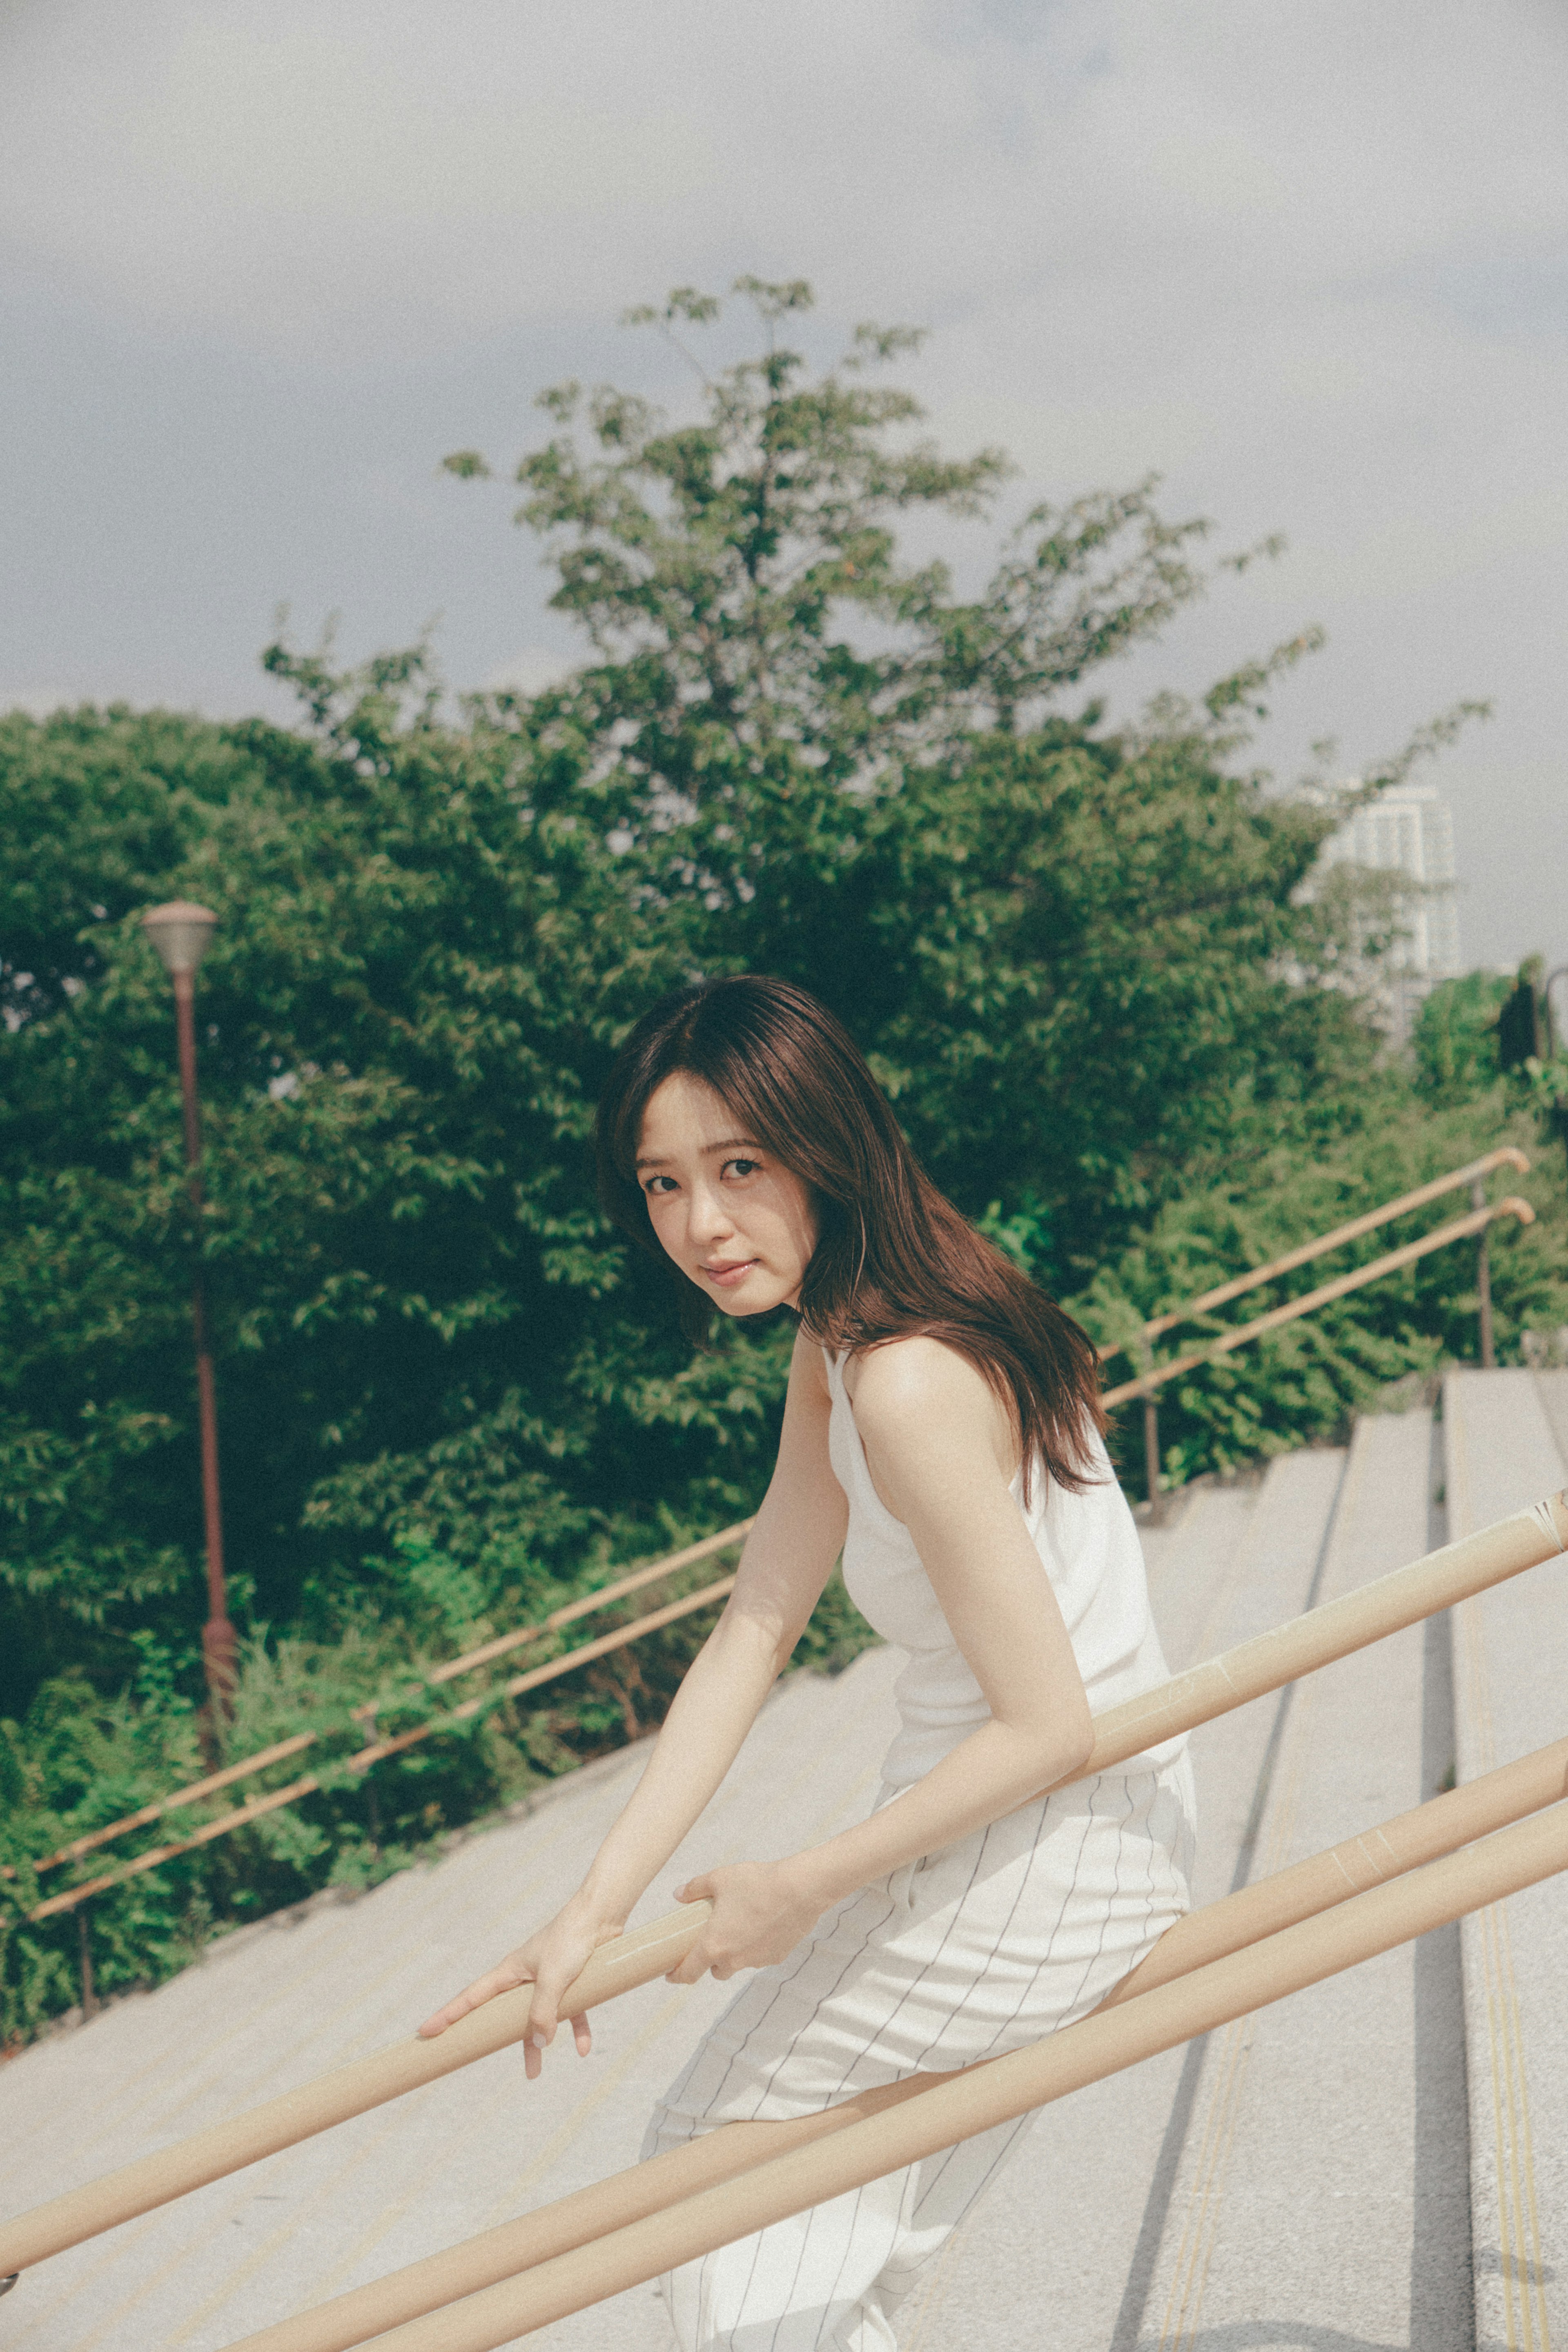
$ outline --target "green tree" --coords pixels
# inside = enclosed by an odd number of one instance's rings
[[[1414,1027],[1412,1046],[1420,1085],[1435,1101],[1445,1103],[1469,1098],[1497,1084],[1500,1075],[1498,1017],[1510,993],[1509,982],[1495,973],[1479,971],[1438,983],[1424,1000]]]
[[[1049,706],[1202,585],[1186,553],[1197,526],[1166,527],[1142,490],[1033,516],[977,600],[957,600],[943,566],[901,563],[892,523],[921,507],[972,511],[1003,477],[996,453],[953,464],[911,436],[915,404],[867,378],[911,339],[863,330],[844,364],[819,378],[771,338],[805,290],[749,285],[769,347],[705,386],[697,423],[664,428],[626,394],[547,394],[552,415],[586,417],[592,455],[565,429],[523,464],[527,516],[557,551],[560,593],[601,656],[545,696],[483,700],[452,726],[421,655],[389,656],[354,677],[277,646],[267,660],[300,695],[299,731],[112,712],[7,720],[0,743],[6,1015],[0,1137],[0,1441],[13,1688],[74,1657],[111,1676],[131,1627],[193,1625],[198,1559],[185,1297],[191,1251],[204,1255],[220,1353],[225,1492],[237,1597],[255,1621],[332,1622],[410,1529],[423,1531],[514,1608],[566,1568],[735,1513],[756,1496],[782,1370],[780,1334],[733,1331],[717,1357],[687,1361],[657,1273],[601,1228],[586,1154],[591,1106],[614,1043],[649,999],[690,970],[775,968],[822,991],[870,1050],[933,1170],[970,1213],[1033,1212],[1052,1238],[1040,1271],[1071,1295],[1164,1203],[1267,1135],[1314,1147],[1358,1118],[1375,1045],[1343,994],[1317,986],[1338,934],[1299,888],[1327,819],[1231,771],[1238,728],[1306,636],[1132,734]],[[135,922],[149,899],[203,898],[222,919],[201,983],[208,1211],[193,1233],[181,1170],[166,986]],[[663,314],[672,332],[715,308],[684,293]]]
[[[924,414],[908,392],[874,385],[871,373],[919,347],[917,331],[862,325],[839,364],[813,378],[802,353],[778,341],[779,329],[811,307],[807,285],[742,278],[735,289],[759,314],[767,349],[708,378],[696,357],[702,415],[675,425],[632,393],[566,383],[539,396],[558,432],[517,464],[518,521],[540,536],[560,583],[550,602],[582,627],[601,660],[534,704],[533,724],[596,747],[595,772],[619,786],[632,827],[658,832],[683,803],[708,814],[702,843],[715,887],[745,889],[757,852],[738,822],[749,785],[765,795],[789,793],[804,771],[860,786],[904,758],[937,755],[977,733],[1027,731],[1062,690],[1156,631],[1205,585],[1190,552],[1206,522],[1166,523],[1151,504],[1151,484],[1027,512],[978,598],[957,597],[946,562],[903,563],[892,525],[914,510],[985,516],[1012,467],[994,448],[956,462],[911,432]],[[662,307],[628,314],[677,341],[719,317],[719,300],[683,288]],[[465,480],[490,477],[489,461],[471,449],[446,457],[446,468]],[[1217,689],[1216,709],[1235,702],[1262,681],[1260,669]],[[1287,662],[1314,641],[1311,632],[1276,657]]]
[[[681,969],[656,924],[627,922],[622,874],[592,826],[518,776],[518,744],[434,727],[422,703],[399,704],[410,666],[392,665],[336,699],[308,663],[297,675],[319,711],[313,742],[257,724],[228,729],[117,713],[6,721],[0,754],[12,837],[53,838],[59,871],[93,877],[47,929],[20,855],[4,858],[22,898],[2,919],[28,963],[6,957],[11,1020],[0,1039],[0,1335],[8,1695],[73,1657],[113,1665],[131,1625],[193,1623],[198,1559],[187,1284],[192,1248],[203,1251],[218,1342],[226,1515],[238,1599],[275,1624],[356,1589],[359,1560],[407,1524],[423,1525],[520,1601],[559,1569],[617,1540],[656,1543],[673,1507],[706,1520],[744,1502],[754,1345],[690,1369],[645,1274],[602,1234],[585,1150],[594,1095],[616,1035]],[[183,1178],[167,984],[137,929],[136,908],[175,892],[203,898],[221,919],[199,994],[208,1212],[193,1234]],[[116,871],[98,854],[106,803],[133,811]]]
[[[192,1753],[201,1588],[187,1292],[199,1251],[213,1307],[234,1600],[249,1641],[237,1738],[246,1746],[308,1721],[341,1743],[366,1696],[396,1720],[432,1704],[413,1671],[621,1561],[741,1515],[766,1476],[789,1333],[736,1327],[693,1361],[659,1270],[606,1230],[592,1202],[591,1108],[617,1041],[651,998],[693,971],[779,970],[822,992],[866,1047],[938,1181],[1108,1339],[1153,1309],[1495,1139],[1511,1113],[1468,1046],[1469,1001],[1432,1012],[1416,1086],[1343,985],[1355,908],[1306,887],[1331,814],[1239,765],[1245,728],[1312,632],[1136,728],[1109,729],[1083,681],[1201,590],[1197,525],[1161,521],[1146,486],[1030,514],[978,597],[899,557],[894,525],[911,514],[983,515],[1005,478],[997,453],[950,462],[917,437],[915,403],[871,376],[912,340],[868,329],[824,376],[777,341],[806,289],[747,284],[768,348],[702,385],[695,421],[666,425],[628,394],[549,394],[554,436],[522,463],[523,519],[543,534],[594,658],[543,696],[479,698],[453,723],[423,653],[387,656],[354,676],[278,645],[266,660],[301,698],[297,729],[93,709],[0,721],[0,1696],[10,1904],[26,1904],[28,1858],[167,1784]],[[212,1918],[374,1869],[542,1770],[658,1716],[697,1621],[619,1675],[592,1668],[557,1707],[418,1751],[380,1796],[338,1783],[249,1838],[139,1881],[103,1929],[111,1979],[173,1962]],[[1184,1383],[1165,1423],[1176,1468],[1195,1471],[1325,1428],[1378,1382],[1469,1347],[1468,1271],[1446,1259],[1249,1360]],[[208,1207],[195,1226],[183,1180],[168,988],[136,920],[150,901],[197,897],[221,918],[198,993]],[[1566,1313],[1561,1218],[1494,1271],[1503,1341]],[[64,1997],[63,1928],[7,1946],[5,2030]],[[656,322],[684,336],[716,306],[682,292]],[[842,1608],[813,1636],[822,1654],[857,1635]],[[1445,721],[1365,786],[1443,739]]]
[[[1167,696],[1139,731],[1107,732],[1098,704],[1063,715],[1062,698],[1207,588],[1195,554],[1206,523],[1164,521],[1145,484],[1027,513],[978,596],[961,598],[944,562],[903,563],[893,524],[914,509],[970,517],[988,510],[1010,469],[993,449],[956,463],[915,436],[919,406],[871,374],[919,342],[909,330],[861,327],[841,362],[818,377],[779,334],[810,306],[808,287],[741,279],[735,290],[760,314],[766,350],[701,380],[695,417],[674,425],[620,388],[559,385],[539,401],[557,430],[517,465],[518,522],[540,536],[560,583],[552,602],[583,627],[600,659],[541,697],[499,697],[479,711],[574,772],[623,860],[635,904],[686,921],[693,966],[779,970],[821,992],[867,1047],[938,1179],[976,1214],[997,1197],[1040,1199],[1055,1233],[1054,1279],[1072,1289],[1130,1224],[1180,1188],[1194,1152],[1249,1149],[1247,1135],[1293,1121],[1303,1137],[1351,1108],[1377,1046],[1346,995],[1317,984],[1345,954],[1355,908],[1344,892],[1307,899],[1301,888],[1336,813],[1275,795],[1229,764],[1276,680],[1319,642],[1310,628],[1217,683],[1195,708]],[[629,317],[686,346],[722,305],[687,288]],[[1447,721],[1364,781],[1369,793],[1450,731]],[[489,462],[471,449],[444,461],[462,478],[489,478]],[[1215,566],[1239,572],[1278,541]]]

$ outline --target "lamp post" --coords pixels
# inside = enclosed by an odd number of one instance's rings
[[[214,1369],[208,1333],[204,1280],[198,1255],[193,1280],[193,1322],[197,1376],[201,1465],[210,1615],[203,1632],[204,1662],[214,1719],[228,1715],[235,1679],[236,1635],[226,1609]],[[204,1203],[200,1172],[200,1132],[193,1013],[193,977],[218,921],[213,911],[191,902],[174,901],[152,908],[142,918],[142,926],[173,982],[189,1192],[199,1218]]]
[[[1496,1363],[1487,1228],[1483,1225],[1479,1234],[1478,1255],[1478,1311],[1480,1364],[1482,1369],[1495,1369]],[[1487,1205],[1485,1182],[1478,1178],[1471,1185],[1470,1195],[1472,1208],[1479,1210]]]
[[[1541,993],[1544,1015],[1546,1049],[1549,1056],[1554,1055],[1558,1042],[1558,1029],[1552,1010],[1552,992],[1560,981],[1568,980],[1568,966],[1562,966],[1553,971],[1542,983]],[[1563,1032],[1564,1042],[1568,1042],[1568,1031]]]

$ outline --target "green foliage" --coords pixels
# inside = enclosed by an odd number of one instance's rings
[[[8,1873],[0,1882],[0,2047],[25,2036],[76,1999],[76,1924],[70,1917],[33,1926],[26,1913],[62,1881],[37,1877],[31,1864],[60,1845],[151,1801],[203,1769],[193,1706],[170,1650],[145,1633],[131,1638],[138,1666],[127,1688],[111,1696],[97,1691],[79,1672],[56,1676],[39,1688],[21,1723],[0,1720],[0,1860]],[[207,1933],[211,1912],[189,1879],[182,1887],[140,1880],[104,1918],[93,1961],[105,1989],[168,1972],[193,1956]]]
[[[693,1370],[660,1317],[655,1286],[601,1231],[585,1150],[594,1094],[616,1034],[683,968],[657,928],[629,924],[617,866],[590,825],[520,780],[517,741],[393,723],[383,678],[372,678],[307,742],[257,724],[231,730],[222,796],[205,798],[213,730],[189,726],[190,769],[173,761],[174,723],[110,713],[95,723],[103,765],[131,775],[177,859],[127,884],[99,919],[27,947],[59,980],[47,996],[14,965],[0,1139],[5,1237],[0,1247],[0,1416],[12,1622],[6,1696],[72,1660],[110,1672],[130,1623],[152,1622],[168,1636],[193,1621],[199,1536],[195,1517],[187,1286],[193,1250],[201,1250],[221,1365],[225,1490],[240,1596],[271,1622],[293,1622],[398,1530],[423,1525],[512,1607],[546,1589],[554,1567],[616,1545],[655,1549],[670,1512],[685,1526],[738,1511],[765,1438],[769,1371],[754,1340]],[[208,1208],[193,1234],[183,1178],[166,983],[124,902],[182,892],[207,899],[221,919],[199,993]],[[78,769],[94,727],[82,715],[9,727],[27,755],[5,774],[7,814],[36,827],[49,744],[60,737]]]
[[[772,1457],[790,1333],[735,1326],[695,1360],[679,1338],[667,1279],[604,1227],[590,1182],[591,1108],[618,1039],[653,996],[694,972],[762,968],[801,979],[849,1022],[940,1183],[1109,1342],[1147,1313],[1528,1124],[1526,1080],[1505,1096],[1487,1056],[1484,985],[1434,997],[1407,1070],[1386,1055],[1343,982],[1355,912],[1343,889],[1306,888],[1332,813],[1234,768],[1239,731],[1312,633],[1122,733],[1064,697],[1203,589],[1197,524],[1163,521],[1146,485],[1030,514],[976,598],[897,551],[901,518],[984,515],[1007,470],[997,452],[950,461],[919,437],[915,404],[874,378],[911,339],[869,327],[825,375],[779,340],[808,290],[747,281],[766,349],[705,383],[695,417],[671,424],[612,388],[546,394],[551,436],[520,465],[524,506],[594,658],[544,695],[479,698],[453,724],[422,650],[346,675],[280,644],[265,658],[301,700],[297,730],[110,709],[0,719],[0,1772],[7,1800],[4,2031],[25,2033],[68,1998],[77,1960],[70,1920],[26,1926],[39,1856],[199,1770],[201,1562],[188,1297],[201,1263],[216,1354],[232,1605],[246,1639],[231,1753],[316,1729],[321,1790],[94,1901],[94,1959],[105,1988],[163,1972],[206,1934],[330,1884],[361,1885],[550,1774],[657,1721],[708,1622],[697,1615],[517,1703],[492,1673],[479,1715],[366,1775],[351,1766],[366,1728],[411,1728],[452,1705],[429,1668],[756,1506]],[[1470,1346],[1473,1256],[1439,1259],[1232,1364],[1184,1381],[1164,1421],[1172,1470],[1188,1475],[1330,1427],[1369,1386]],[[203,899],[220,919],[197,988],[206,1206],[198,1222],[184,1186],[168,987],[136,917],[172,896]],[[1564,1319],[1557,1213],[1494,1253],[1500,1331]],[[801,1663],[837,1665],[867,1636],[836,1585],[802,1643]],[[686,289],[643,321],[683,339],[719,306]]]
[[[1152,483],[1027,512],[978,597],[957,597],[946,563],[902,563],[892,524],[912,511],[983,517],[1012,467],[994,448],[955,461],[911,433],[924,414],[907,392],[875,386],[871,373],[920,343],[914,330],[862,325],[838,365],[812,380],[802,354],[778,342],[779,322],[810,308],[809,288],[743,278],[734,289],[753,303],[766,329],[766,351],[710,378],[689,352],[705,391],[701,418],[674,425],[641,399],[611,386],[557,385],[538,403],[559,429],[516,468],[526,495],[516,520],[544,538],[560,583],[551,602],[580,625],[602,660],[529,707],[535,730],[594,745],[601,789],[624,796],[624,825],[647,848],[685,807],[708,814],[697,835],[680,830],[658,866],[685,885],[744,897],[762,845],[748,840],[747,808],[762,818],[810,775],[862,789],[895,762],[946,756],[986,732],[1027,733],[1063,689],[1156,631],[1206,584],[1191,551],[1209,528],[1201,519],[1168,524],[1152,506]],[[1210,690],[1204,717],[1217,727],[1317,640],[1311,631]],[[676,329],[713,322],[723,305],[688,289],[629,316],[685,347]],[[488,478],[488,463],[470,450],[444,461],[459,478]],[[1221,565],[1241,570],[1275,541]]]
[[[1422,1115],[1419,1097],[1391,1071],[1376,1115],[1310,1160],[1277,1149],[1172,1202],[1091,1285],[1075,1309],[1101,1344],[1124,1346],[1145,1319],[1511,1141],[1537,1156],[1536,1124],[1496,1086],[1466,1102]],[[1342,1433],[1349,1414],[1391,1385],[1448,1362],[1478,1360],[1477,1242],[1466,1239],[1438,1251],[1170,1383],[1159,1392],[1162,1465],[1172,1484]],[[1538,1212],[1536,1223],[1521,1228],[1506,1219],[1491,1227],[1489,1246],[1496,1338],[1500,1360],[1519,1360],[1528,1332],[1552,1330],[1568,1319],[1568,1210],[1558,1168],[1545,1162],[1522,1178],[1507,1169],[1490,1181],[1492,1194],[1521,1192]],[[1216,1312],[1179,1326],[1158,1343],[1154,1360],[1166,1360],[1416,1238],[1469,1208],[1468,1191],[1374,1231]],[[1112,1360],[1108,1377],[1118,1381],[1147,1368],[1136,1349]],[[1134,1480],[1141,1440],[1128,1415],[1120,1450]]]
[[[806,875],[776,878],[765,872],[734,921],[753,967],[783,971],[817,987],[857,1032],[934,1175],[971,1215],[995,1201],[1029,1202],[1051,1244],[1030,1266],[1058,1290],[1073,1291],[1140,1217],[1179,1189],[1195,1153],[1228,1148],[1260,1125],[1304,1136],[1339,1117],[1348,1086],[1371,1065],[1373,1045],[1345,997],[1280,975],[1322,969],[1328,950],[1317,909],[1295,902],[1320,836],[1316,818],[1220,770],[1202,735],[1128,745],[1061,721],[1024,738],[979,737],[961,760],[905,769],[894,788],[867,798],[832,860],[813,844]]]
[[[1494,1086],[1500,1075],[1498,1018],[1511,991],[1509,982],[1492,972],[1478,971],[1439,983],[1424,1001],[1415,1025],[1412,1042],[1418,1084],[1431,1100],[1441,1105],[1469,1098]]]

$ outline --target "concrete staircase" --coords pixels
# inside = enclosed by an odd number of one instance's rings
[[[1568,2343],[1568,1885],[1558,1879],[1461,1922],[1469,2121],[1469,2142],[1478,2344],[1484,2352]],[[1457,1610],[1453,1654],[1458,1776],[1466,1780],[1560,1736],[1568,1708],[1562,1662],[1568,1647],[1568,1555]],[[1543,1494],[1563,1485],[1568,1455],[1568,1371],[1453,1375],[1444,1387],[1444,1451],[1448,1524],[1456,1536],[1485,1524],[1512,1506],[1497,1498],[1537,1480]]]
[[[1045,2111],[990,2195],[899,2315],[904,2352],[1372,2351],[1568,2352],[1568,2024],[1558,1990],[1568,1937],[1568,1883],[1554,1883]],[[210,2352],[275,2318],[634,2161],[648,2105],[728,1994],[656,1984],[601,2011],[589,2063],[559,2045],[536,2086],[509,2055],[447,2081],[43,2266],[0,2305],[0,2352]],[[640,1748],[574,1775],[530,1811],[362,1898],[244,1930],[171,1984],[29,2051],[0,2073],[0,2210],[21,2207],[393,2038],[559,1901],[642,1767]],[[1456,1612],[1206,1728],[1195,1739],[1201,1811],[1199,1900],[1208,1900],[1561,1733],[1568,1558]],[[1173,1667],[1195,1661],[1568,1484],[1568,1372],[1452,1375],[1441,1411],[1362,1420],[1348,1448],[1284,1455],[1255,1479],[1193,1491],[1146,1539],[1153,1594]],[[652,1916],[691,1867],[757,1851],[759,1822],[784,1852],[863,1812],[890,1729],[896,1653],[873,1652],[832,1684],[801,1677],[776,1694],[714,1811],[644,1906]],[[662,2309],[643,2288],[531,2338],[552,2352],[667,2352]]]

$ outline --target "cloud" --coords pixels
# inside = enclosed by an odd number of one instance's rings
[[[1308,737],[1337,730],[1354,763],[1461,693],[1496,694],[1500,716],[1468,767],[1500,793],[1473,852],[1543,873],[1561,766],[1553,678],[1568,327],[1568,15],[1552,0],[1424,0],[1419,11],[1333,0],[980,0],[733,1],[269,0],[49,0],[0,21],[0,268],[31,304],[24,362],[66,389],[38,403],[49,458],[16,439],[10,459],[37,533],[14,668],[51,676],[63,645],[117,686],[178,614],[195,681],[157,693],[253,695],[254,619],[281,595],[311,611],[342,605],[353,640],[407,641],[435,604],[454,615],[440,652],[457,682],[511,672],[506,648],[553,634],[526,547],[433,471],[443,449],[473,440],[505,465],[532,436],[527,400],[551,375],[610,373],[680,405],[690,374],[657,343],[613,344],[607,323],[676,281],[720,289],[741,270],[813,278],[823,307],[800,331],[819,359],[862,316],[931,324],[937,331],[911,375],[948,446],[1001,441],[1021,463],[1019,494],[1060,499],[1161,470],[1170,511],[1213,513],[1228,545],[1283,528],[1291,557],[1197,610],[1109,679],[1116,708],[1173,677],[1191,689],[1309,619],[1327,623],[1330,652],[1289,684],[1263,750],[1287,774]],[[141,407],[81,383],[81,320],[141,356]],[[221,690],[199,683],[223,614],[234,642]],[[707,341],[720,362],[747,346],[747,321],[730,317]],[[71,441],[76,412],[101,422],[97,450]],[[1499,810],[1539,811],[1508,845]],[[977,567],[982,531],[952,545]]]
[[[57,710],[73,707],[82,698],[78,694],[60,688],[24,685],[10,688],[0,682],[0,715],[14,712],[21,712],[37,720],[42,720]]]
[[[262,342],[378,334],[406,352],[454,331],[478,336],[546,310],[594,316],[660,286],[674,254],[723,272],[739,253],[832,276],[841,300],[973,311],[1048,284],[1086,340],[1134,294],[1153,336],[1183,339],[1197,321],[1292,301],[1310,284],[1354,288],[1457,250],[1546,254],[1568,211],[1559,146],[1564,26],[1543,8],[1501,0],[1480,43],[1468,8],[1427,6],[1416,39],[1407,15],[1321,0],[1285,9],[1246,0],[1080,0],[1029,10],[800,0],[789,10],[682,0],[631,10],[620,0],[476,0],[448,9],[399,0],[143,0],[133,13],[64,5],[12,28],[0,111],[5,238],[13,258],[131,303]]]

